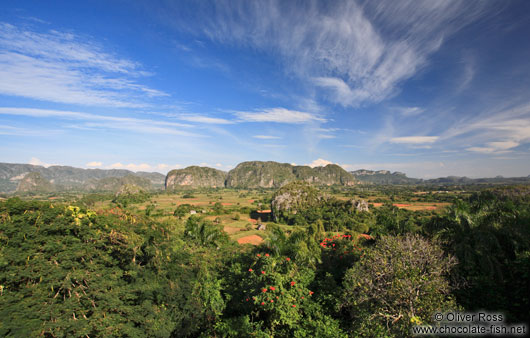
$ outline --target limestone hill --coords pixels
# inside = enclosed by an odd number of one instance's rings
[[[214,187],[225,187],[226,173],[220,170],[207,167],[191,166],[186,168],[173,170],[166,175],[165,186],[166,190],[170,190],[180,188]]]

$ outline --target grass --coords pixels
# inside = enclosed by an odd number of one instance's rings
[[[179,204],[190,204],[197,210],[197,214],[202,215],[201,210],[206,211],[205,218],[213,222],[217,217],[220,221],[219,223],[234,241],[252,235],[258,235],[265,240],[268,236],[268,231],[257,231],[257,218],[258,214],[254,213],[254,220],[249,214],[239,211],[243,207],[248,207],[252,210],[258,210],[258,201],[266,198],[270,198],[273,193],[272,191],[240,190],[225,189],[212,192],[204,192],[196,191],[192,193],[193,198],[183,198],[184,192],[161,193],[153,196],[148,202],[130,205],[126,209],[133,214],[145,215],[145,209],[150,205],[156,205],[150,216],[160,221],[179,222],[183,224],[190,215],[186,215],[180,221],[172,214]],[[451,203],[444,202],[432,202],[418,201],[414,198],[398,198],[392,203],[399,207],[414,211],[427,210],[441,211]],[[390,201],[390,197],[378,191],[362,197],[368,202],[372,202],[376,208],[382,204],[373,202],[377,198]],[[110,200],[95,202],[93,209],[98,210],[111,208],[115,206]],[[220,202],[228,213],[220,215],[210,215],[216,202]],[[269,222],[263,222],[269,227],[275,225],[288,232],[295,231],[299,227]],[[343,192],[334,196],[340,199],[345,200],[358,197],[354,195],[344,196]],[[239,215],[239,220],[234,219],[235,214]],[[270,209],[267,204],[262,209]]]

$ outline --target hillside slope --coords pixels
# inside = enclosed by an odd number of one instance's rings
[[[55,186],[56,190],[63,191],[75,190],[82,191],[92,190],[87,187],[96,180],[112,177],[123,177],[132,175],[146,179],[151,183],[154,188],[162,188],[164,183],[165,177],[163,174],[157,173],[139,172],[135,173],[129,170],[117,169],[112,169],[108,170],[102,169],[84,169],[67,166],[55,166],[45,167],[36,165],[26,164],[0,163],[0,192],[14,192],[17,188],[18,183],[30,172],[40,173],[41,177],[47,180]]]
[[[207,167],[191,166],[186,168],[173,170],[168,173],[165,180],[165,186],[166,190],[187,187],[191,188],[202,187],[225,187],[226,173],[220,170]]]
[[[278,188],[294,181],[299,180],[318,185],[351,185],[355,184],[355,179],[352,174],[347,172],[338,165],[330,164],[324,167],[294,166],[287,163],[281,163],[270,161],[266,162],[258,161],[250,161],[240,163],[227,174],[226,187],[249,188],[256,188],[260,187],[267,188]]]

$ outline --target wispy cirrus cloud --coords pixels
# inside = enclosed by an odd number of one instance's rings
[[[161,91],[140,84],[137,79],[151,75],[144,71],[139,63],[105,52],[103,48],[88,37],[81,37],[74,34],[55,31],[39,32],[5,23],[0,23],[0,80],[0,94],[23,97],[46,101],[93,106],[142,107],[147,105],[146,101],[150,98],[169,95]]]
[[[180,120],[197,123],[206,124],[230,124],[250,122],[269,122],[291,124],[300,124],[314,122],[323,123],[327,121],[327,120],[314,113],[287,109],[285,108],[278,107],[251,111],[227,111],[234,116],[232,119],[214,117],[198,114],[184,114],[174,116]]]
[[[178,119],[191,122],[207,124],[232,124],[235,122],[223,118],[213,117],[203,115],[195,114],[184,114],[178,116]]]
[[[191,125],[174,122],[126,117],[103,115],[81,112],[77,112],[58,110],[27,108],[0,107],[0,115],[5,115],[22,116],[38,118],[45,118],[52,117],[61,120],[75,120],[81,122],[80,128],[84,127],[98,129],[112,129],[125,130],[138,133],[168,134],[195,137],[202,137],[202,135],[187,131],[182,129],[193,127]]]
[[[507,109],[488,111],[479,115],[457,123],[446,130],[440,137],[440,140],[471,144],[465,149],[471,152],[486,154],[496,154],[509,152],[521,145],[530,143],[530,103],[524,103]]]
[[[401,116],[408,117],[418,116],[419,115],[425,112],[425,110],[419,107],[399,107],[401,108],[397,108],[397,109]]]
[[[284,123],[297,124],[313,122],[326,122],[327,120],[321,117],[311,113],[292,110],[284,108],[271,108],[252,112],[240,111],[233,112],[240,122],[269,122]]]
[[[253,138],[255,138],[265,140],[271,140],[280,139],[282,138],[278,136],[268,135],[254,135]]]
[[[435,143],[438,138],[438,136],[406,136],[404,137],[394,137],[390,139],[391,144],[392,143],[403,144],[418,144]]]
[[[170,23],[183,30],[206,37],[217,42],[257,48],[282,57],[286,72],[296,75],[322,89],[328,99],[344,106],[356,106],[364,102],[379,102],[398,92],[400,83],[413,76],[427,64],[429,56],[440,48],[444,40],[485,14],[489,8],[497,5],[485,2],[454,0],[419,3],[413,0],[395,1],[338,1],[323,3],[312,1],[297,3],[275,0],[260,2],[239,0],[202,2],[186,11],[171,3],[166,3],[168,12],[172,13]],[[191,19],[195,25],[188,25]]]

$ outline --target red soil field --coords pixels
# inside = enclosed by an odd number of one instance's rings
[[[259,245],[263,240],[260,236],[256,235],[249,235],[251,236],[247,236],[240,238],[237,240],[239,244],[246,244]]]

